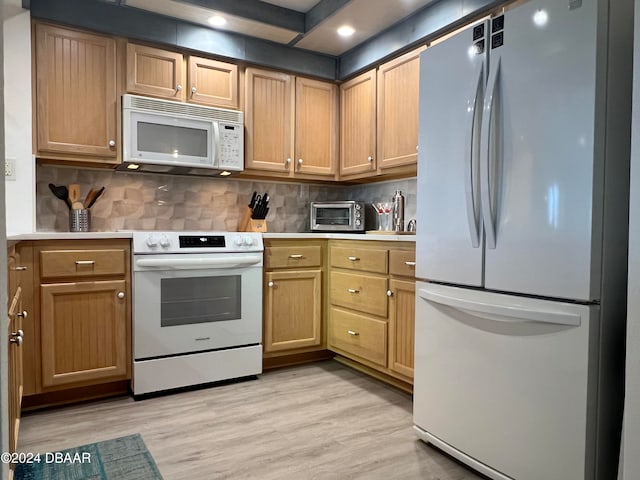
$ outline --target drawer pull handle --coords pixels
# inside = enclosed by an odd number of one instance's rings
[[[294,259],[299,259],[303,258],[303,255],[301,254],[293,254],[289,255],[289,258]]]
[[[13,271],[26,271],[28,267],[24,266],[17,266],[12,268]]]
[[[360,290],[356,289],[349,288],[348,291],[350,293],[355,294],[360,293]]]
[[[347,333],[350,335],[355,336],[359,336],[359,332],[351,330],[347,330]]]
[[[80,261],[75,261],[76,265],[81,266],[93,266],[95,263],[95,261],[91,260],[78,260]]]
[[[354,261],[359,261],[360,259],[359,257],[351,256],[347,257],[349,259],[347,260]]]
[[[414,261],[404,261],[405,265],[410,266],[415,266],[416,264],[416,262]]]

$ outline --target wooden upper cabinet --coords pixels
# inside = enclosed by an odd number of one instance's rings
[[[319,175],[335,175],[338,152],[337,86],[331,83],[297,77],[296,82],[295,105],[295,150],[294,169],[296,173],[303,173]]]
[[[424,46],[380,66],[378,72],[377,133],[377,152],[378,164],[381,169],[398,166],[413,164],[417,163],[418,133],[418,113],[420,53],[425,50]]]
[[[291,125],[293,96],[292,77],[286,74],[251,68],[247,68],[245,76],[246,82],[246,96],[245,121],[247,134],[246,139],[245,168],[280,172],[288,174],[292,160],[292,129]]]
[[[184,60],[182,54],[146,46],[127,43],[127,92],[170,99],[184,100],[184,73],[183,68]]]
[[[368,173],[372,175],[376,173],[376,71],[372,70],[341,84],[340,89],[340,125],[341,137],[340,160],[340,172],[341,176],[356,174],[364,174]]]
[[[190,56],[188,60],[188,70],[189,74],[188,91],[188,98],[190,102],[233,109],[239,109],[238,82],[238,69],[237,65],[219,61],[198,57]]]
[[[36,24],[35,46],[37,143],[38,156],[45,156],[49,153],[80,155],[84,157],[100,157],[108,163],[115,163],[118,141],[117,122],[116,44],[113,38],[71,30],[43,24]]]

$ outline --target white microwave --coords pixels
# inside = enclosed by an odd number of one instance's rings
[[[243,112],[126,94],[123,98],[123,163],[119,168],[120,170],[162,173],[205,175],[213,175],[223,172],[233,172],[242,171],[244,166],[244,145]]]

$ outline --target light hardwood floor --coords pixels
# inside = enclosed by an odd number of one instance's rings
[[[124,397],[29,414],[23,416],[18,449],[27,452],[45,452],[58,450],[140,432],[166,480],[201,479],[384,479],[474,480],[482,478],[416,438],[412,429],[412,402],[410,396],[380,382],[332,361],[270,371],[253,380],[137,401]]]

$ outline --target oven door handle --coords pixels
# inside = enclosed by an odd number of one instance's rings
[[[134,264],[138,267],[158,268],[169,269],[194,269],[217,268],[227,268],[242,267],[261,264],[261,257],[253,257],[251,258],[226,256],[222,258],[204,258],[182,259],[164,258],[160,259],[148,258],[136,259]]]

